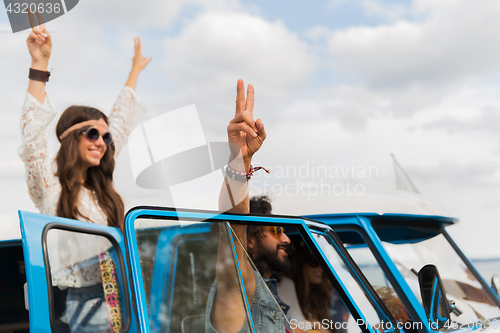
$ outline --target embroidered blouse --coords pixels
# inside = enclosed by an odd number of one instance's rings
[[[56,208],[61,192],[61,185],[52,168],[52,161],[49,160],[46,128],[57,114],[47,94],[43,105],[28,93],[26,93],[22,109],[21,120],[21,130],[22,142],[17,152],[25,164],[27,186],[30,197],[41,213],[48,215],[56,215]],[[50,237],[53,238],[49,245],[49,256],[51,263],[52,278],[54,285],[69,287],[78,287],[87,286],[100,282],[99,266],[83,264],[96,254],[96,245],[90,245],[90,251],[83,250],[84,246],[76,246],[71,249],[76,251],[76,261],[61,263],[61,257],[66,255],[61,252],[59,237]],[[109,131],[112,135],[116,149],[115,158],[125,144],[129,134],[137,122],[144,114],[146,110],[140,102],[134,90],[125,86],[121,91],[108,118],[109,126]],[[87,219],[80,216],[79,220],[107,225],[107,218],[96,200],[92,191],[82,187],[79,194],[78,203],[78,209]]]
[[[22,142],[17,152],[25,164],[28,192],[35,205],[43,215],[56,215],[56,209],[61,191],[61,186],[51,166],[52,162],[48,157],[48,147],[46,129],[57,113],[47,95],[43,105],[28,93],[26,93],[22,110],[21,121],[21,130]],[[143,116],[146,111],[144,107],[139,101],[134,90],[128,87],[124,87],[118,97],[108,118],[109,124],[109,130],[112,134],[116,149],[115,158],[126,142],[129,134],[138,120]],[[83,215],[90,219],[79,219],[99,224],[107,225],[107,219],[95,200],[92,192],[82,186],[79,196],[78,207]]]

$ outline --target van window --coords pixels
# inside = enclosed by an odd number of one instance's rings
[[[329,262],[340,279],[347,289],[365,317],[365,319],[362,324],[373,330],[382,332],[399,331],[398,327],[392,323],[385,312],[361,282],[354,271],[350,268],[350,264],[346,260],[337,250],[332,239],[327,236],[320,234],[313,234],[316,240],[327,257]],[[349,327],[352,329],[352,325]]]
[[[123,264],[119,261],[116,249],[112,242],[105,236],[52,228],[47,233],[45,241],[49,266],[49,274],[48,279],[51,285],[49,291],[51,322],[53,331],[60,333],[64,332],[89,331],[120,332],[126,328],[126,318],[127,314],[124,307],[127,301],[124,296],[122,270]]]
[[[240,243],[225,222],[215,223],[162,219],[139,218],[134,221],[137,250],[140,262],[140,269],[145,292],[150,327],[152,332],[178,333],[185,332],[204,332],[206,325],[213,324],[213,318],[207,308],[213,309],[214,297],[223,297],[214,295],[216,288],[216,273],[217,255],[220,241],[224,243],[234,251],[241,248]],[[248,307],[250,295],[245,294],[243,285],[239,282],[241,290],[239,299],[235,301],[240,309],[244,309],[242,314],[246,319],[246,325],[252,326]],[[230,269],[234,277],[239,277],[241,273],[233,254],[229,252]]]
[[[255,317],[253,299],[241,281],[239,286],[241,293],[236,303],[245,305],[246,325],[257,327],[260,318],[269,318],[276,325],[286,326],[291,331],[296,329],[327,328],[332,332],[343,333],[356,333],[361,331],[329,279],[319,266],[321,259],[317,257],[317,251],[310,251],[303,235],[295,228],[289,227],[282,229],[278,227],[253,224],[249,221],[248,229],[260,236],[255,230],[265,230],[265,237],[274,237],[282,239],[284,233],[289,240],[288,257],[292,266],[280,274],[273,274],[270,279],[264,279],[257,272],[265,271],[267,263],[257,258],[254,251],[246,245],[245,260],[238,259],[237,253],[245,249],[246,241],[239,239],[229,223],[225,221],[212,219],[208,222],[204,221],[154,216],[137,218],[133,223],[137,248],[132,251],[137,251],[140,264],[141,279],[144,286],[149,323],[152,332],[178,333],[193,332],[204,332],[207,327],[214,324],[213,309],[214,288],[217,275],[218,256],[224,244],[231,244],[232,252],[226,259],[233,267],[233,275],[241,279],[242,261],[248,261],[265,289],[264,303],[274,310],[261,310]],[[320,287],[327,288],[326,303],[322,303],[324,311],[315,312],[315,316],[324,314],[325,320],[318,320],[313,328],[306,318],[299,320],[295,316],[301,309],[296,295],[294,301],[291,294],[296,294],[295,276],[304,275],[307,264],[310,269],[308,274],[323,275],[315,282],[318,286],[311,287],[310,292],[317,293]],[[273,284],[268,281],[276,279],[277,294],[281,302],[274,298]],[[379,320],[375,310],[362,308],[362,311],[374,312],[376,318],[373,323],[374,331]],[[275,247],[269,255],[274,255],[282,249]],[[295,262],[301,262],[301,266],[293,267]],[[296,307],[287,309],[283,304]]]
[[[413,332],[424,329],[414,322],[406,308],[399,297],[365,241],[361,233],[353,230],[348,231],[336,231],[340,238],[346,240],[344,244],[348,252],[354,261],[373,288],[393,317],[398,323],[400,328],[409,332]]]

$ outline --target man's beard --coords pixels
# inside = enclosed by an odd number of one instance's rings
[[[257,239],[257,245],[258,251],[254,251],[253,259],[255,264],[261,275],[267,275],[266,272],[270,275],[274,273],[281,273],[287,271],[291,265],[287,255],[284,259],[280,259],[279,254],[279,250],[282,249],[287,250],[287,247],[283,245],[278,245],[275,250],[266,248],[262,243],[261,239]]]

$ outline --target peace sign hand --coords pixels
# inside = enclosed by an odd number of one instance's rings
[[[237,145],[241,151],[231,151],[231,161],[241,152],[241,153],[245,166],[245,171],[249,170],[250,164],[252,157],[260,148],[266,138],[266,133],[261,119],[254,120],[253,114],[254,100],[254,89],[252,85],[248,85],[246,99],[245,98],[244,83],[240,78],[237,83],[237,93],[235,117],[230,122],[227,128],[229,142]]]
[[[52,47],[52,42],[50,34],[46,30],[41,15],[37,12],[36,14],[38,19],[39,25],[36,24],[35,19],[32,13],[28,10],[29,19],[32,27],[32,31],[26,40],[28,48],[32,61],[32,68],[40,70],[47,70],[48,62],[51,55]]]
[[[142,53],[142,49],[141,42],[139,37],[135,38],[134,39],[134,56],[132,60],[133,61],[132,70],[133,71],[141,72],[147,65],[151,60],[153,58],[149,57],[150,58],[145,58]]]

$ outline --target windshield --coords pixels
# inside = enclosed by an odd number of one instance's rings
[[[427,264],[433,264],[438,268],[448,299],[455,301],[456,306],[461,313],[455,312],[451,314],[452,320],[460,324],[469,324],[481,320],[500,317],[500,309],[486,291],[448,241],[444,235],[434,228],[417,227],[420,232],[434,235],[426,239],[409,240],[405,243],[382,241],[383,246],[411,288],[417,298],[421,301],[420,292],[417,275],[418,271]],[[384,240],[384,228],[374,226],[377,232]]]
[[[342,230],[336,232],[343,243],[347,251],[356,264],[373,288],[374,290],[398,323],[399,327],[409,332],[413,332],[416,330],[423,330],[423,326],[418,323],[418,320],[415,321],[405,306],[386,275],[383,269],[379,264],[374,255],[366,243],[365,238],[361,233],[355,230]]]
[[[333,269],[336,273],[351,295],[354,300],[354,303],[357,304],[365,317],[367,326],[372,328],[375,331],[394,331],[394,327],[389,322],[388,316],[383,311],[365,288],[360,285],[360,281],[354,276],[354,272],[348,268],[345,261],[340,256],[334,247],[332,239],[321,234],[314,233],[313,235],[316,241],[326,256]],[[398,328],[402,328],[400,325]]]

